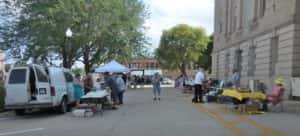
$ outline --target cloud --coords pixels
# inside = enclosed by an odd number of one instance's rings
[[[192,26],[196,26],[205,28],[208,34],[212,34],[213,30],[214,10],[214,0],[177,0],[179,1],[171,0],[143,0],[149,6],[150,14],[151,12],[150,18],[146,21],[145,26],[149,28],[147,34],[151,39],[151,44],[150,49],[154,49],[158,47],[159,42],[162,31],[170,28],[178,24],[183,24],[181,23],[187,24]]]

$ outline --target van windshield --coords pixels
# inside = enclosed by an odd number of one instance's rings
[[[25,83],[26,79],[26,69],[14,69],[16,70],[12,70],[9,78],[9,84],[18,84]]]

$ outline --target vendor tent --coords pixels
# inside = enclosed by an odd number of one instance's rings
[[[121,72],[129,72],[129,69],[123,65],[113,60],[113,61],[110,62],[103,66],[101,66],[95,69],[95,72],[99,73],[108,72],[114,72],[112,73]]]

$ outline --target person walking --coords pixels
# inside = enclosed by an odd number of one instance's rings
[[[84,95],[83,85],[80,80],[81,76],[80,74],[76,74],[75,76],[74,85],[73,83],[74,91],[74,97],[76,101],[76,107],[79,107],[80,102],[80,98]]]
[[[116,104],[117,106],[118,96],[119,90],[116,82],[109,74],[109,72],[105,72],[104,74],[105,84],[111,91],[111,92],[110,96],[111,94],[112,107],[113,109],[117,109]]]
[[[119,73],[116,79],[116,82],[118,86],[119,91],[118,94],[119,105],[122,105],[123,103],[123,96],[126,89],[126,84],[123,78],[123,74],[121,73]]]
[[[157,73],[156,72],[152,78],[153,90],[154,97],[154,101],[157,100],[161,100],[160,96],[161,92],[161,89],[160,84],[161,78],[158,72]]]
[[[205,80],[205,76],[203,72],[203,69],[201,68],[198,69],[200,70],[196,73],[194,81],[195,90],[194,93],[194,97],[192,101],[192,102],[196,103],[200,103],[198,102],[202,103],[203,102],[202,97],[203,90],[202,89],[203,81]]]

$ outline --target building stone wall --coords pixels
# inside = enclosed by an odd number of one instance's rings
[[[273,88],[275,79],[281,77],[285,79],[286,97],[290,96],[290,77],[300,77],[300,9],[300,1],[294,0],[215,0],[215,23],[214,44],[212,70],[212,75],[217,78],[223,80],[229,80],[232,74],[232,70],[238,66],[241,76],[241,85],[246,87],[251,79],[259,80],[266,85],[269,91]],[[236,50],[241,50],[240,64],[237,64],[236,59]],[[248,4],[247,8],[244,7]]]

